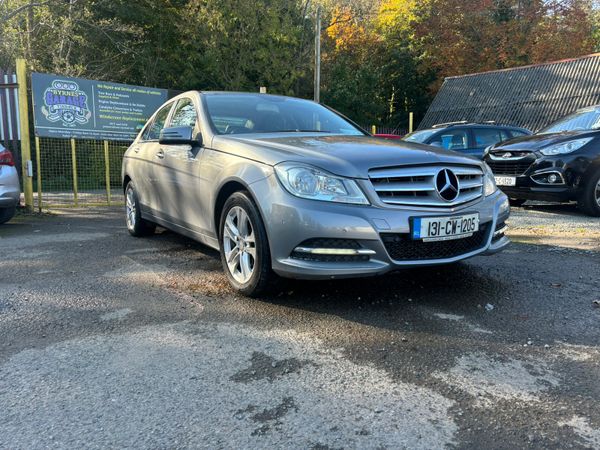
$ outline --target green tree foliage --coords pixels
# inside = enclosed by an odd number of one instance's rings
[[[0,0],[0,67],[12,67],[16,57],[25,57],[33,70],[180,90],[192,89],[255,90],[267,85],[269,92],[312,98],[314,23],[315,8],[320,7],[322,12],[322,100],[360,123],[406,127],[409,110],[415,112],[418,121],[444,77],[578,56],[600,48],[600,13],[590,0],[153,0]]]

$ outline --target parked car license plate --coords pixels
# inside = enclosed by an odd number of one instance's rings
[[[500,176],[496,176],[494,177],[495,179],[496,185],[501,186],[516,186],[516,177]]]
[[[447,217],[433,217],[413,218],[412,238],[427,241],[447,240],[464,238],[473,235],[473,233],[479,230],[479,213],[466,215]]]

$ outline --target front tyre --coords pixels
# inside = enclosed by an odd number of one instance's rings
[[[6,223],[7,222],[15,215],[16,211],[16,207],[12,207],[8,208],[0,208],[0,224]]]
[[[584,184],[581,194],[578,200],[578,205],[581,210],[588,215],[597,217],[600,216],[600,169],[597,169]]]
[[[272,271],[269,245],[263,221],[256,206],[247,193],[243,192],[236,192],[229,197],[223,208],[220,220],[219,232],[221,261],[229,282],[241,294],[252,297],[258,296],[269,288],[275,276]]]
[[[142,218],[138,197],[133,183],[131,180],[127,185],[125,191],[125,201],[126,203],[125,208],[127,229],[132,236],[138,237],[152,235],[155,231],[157,225]]]

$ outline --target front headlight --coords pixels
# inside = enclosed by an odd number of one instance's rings
[[[491,195],[496,192],[497,188],[492,170],[484,161],[484,195],[487,196]]]
[[[495,145],[490,145],[485,148],[483,153],[483,157],[485,157],[494,146]]]
[[[315,167],[293,163],[281,163],[274,168],[278,178],[286,189],[293,195],[303,198],[324,201],[357,204],[369,204],[367,199],[355,181],[350,179],[335,176]]]
[[[594,138],[590,137],[588,138],[584,138],[572,140],[565,142],[548,146],[548,147],[541,149],[540,152],[544,155],[549,156],[563,154],[567,154],[575,151],[579,149],[585,145]]]

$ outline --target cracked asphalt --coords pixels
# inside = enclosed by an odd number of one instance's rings
[[[0,229],[0,449],[65,448],[391,448],[600,448],[600,308],[593,302],[600,299],[600,220],[582,216],[571,206],[535,205],[514,209],[510,223],[513,246],[495,257],[477,257],[456,265],[405,271],[378,278],[320,282],[285,281],[274,295],[254,300],[236,296],[228,287],[216,252],[163,229],[151,238],[138,239],[128,236],[120,208],[72,209],[45,215],[20,215]]]

